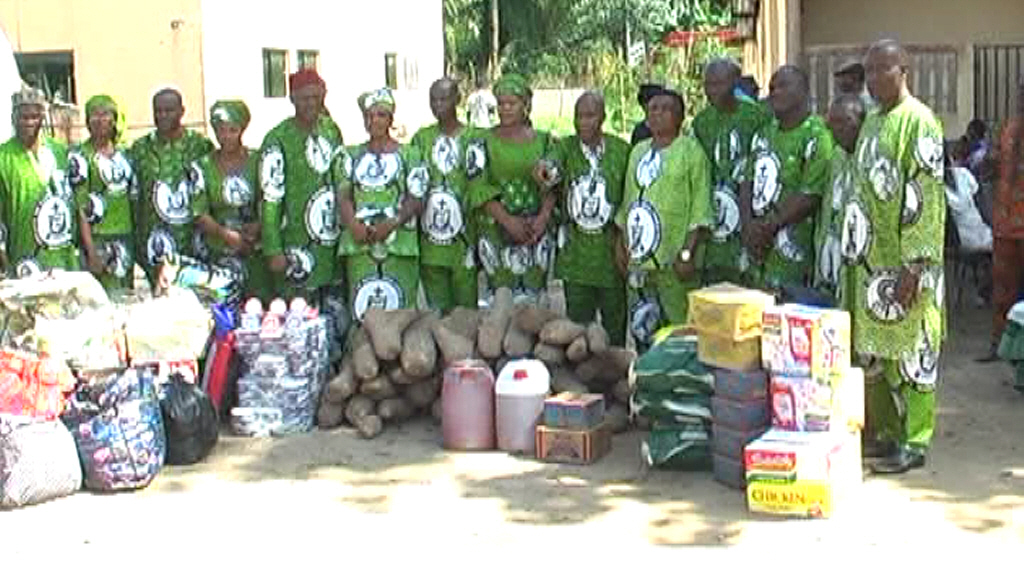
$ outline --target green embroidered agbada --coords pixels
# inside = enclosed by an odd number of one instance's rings
[[[67,181],[67,152],[63,145],[41,135],[37,152],[28,151],[15,136],[0,146],[0,250],[5,253],[8,265],[7,276],[24,277],[50,269],[79,270],[77,210],[73,193]]]
[[[739,205],[739,194],[740,184],[745,178],[753,135],[772,121],[773,115],[762,104],[746,99],[739,99],[735,111],[726,112],[710,105],[693,118],[692,131],[712,163],[712,199],[716,220],[704,259],[704,283],[711,284],[725,281],[739,283],[745,269],[741,269],[740,264],[749,264],[749,258],[743,257],[743,250],[740,238],[742,227]]]
[[[430,180],[423,213],[420,219],[420,274],[428,305],[445,313],[457,306],[475,308],[478,300],[478,272],[475,259],[475,238],[473,222],[470,216],[468,197],[469,180],[480,176],[479,159],[469,154],[469,143],[473,141],[476,130],[465,127],[454,137],[443,134],[438,123],[419,130],[410,142],[429,171]]]
[[[841,282],[842,259],[840,247],[844,209],[853,194],[855,166],[853,162],[853,156],[838,145],[834,145],[830,173],[830,186],[826,195],[822,198],[816,223],[815,241],[816,253],[814,281],[814,287],[834,297],[837,303],[842,300],[843,286]]]
[[[336,283],[335,264],[340,229],[331,172],[332,162],[343,145],[340,131],[330,118],[323,117],[311,134],[303,131],[293,118],[285,120],[267,134],[261,148],[260,171],[260,187],[262,195],[263,251],[267,258],[285,254],[288,260],[288,266],[283,278],[276,278],[285,296],[305,294]]]
[[[822,197],[829,185],[833,142],[830,131],[820,117],[811,115],[795,128],[783,130],[776,119],[756,134],[751,145],[752,157],[747,176],[752,183],[752,212],[755,219],[774,213],[791,195],[799,194]],[[813,278],[815,219],[813,215],[800,223],[782,228],[776,235],[775,241],[762,263],[751,263],[750,276],[755,287],[772,290],[787,286],[809,286]]]

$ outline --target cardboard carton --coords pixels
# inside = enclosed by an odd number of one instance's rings
[[[842,374],[850,367],[851,347],[850,316],[844,311],[795,305],[771,306],[763,314],[761,345],[762,363],[765,369],[774,374],[782,374],[790,376],[809,376],[821,378]]]
[[[544,425],[548,427],[578,430],[588,430],[596,427],[603,423],[605,414],[605,401],[603,395],[597,394],[582,394],[570,392],[564,392],[546,400],[544,404]]]
[[[589,464],[598,460],[611,450],[611,443],[612,435],[610,426],[602,425],[589,430],[569,430],[552,428],[545,426],[536,426],[536,454],[538,459],[547,462],[574,464]]]
[[[755,370],[760,367],[761,361],[760,339],[756,337],[749,338],[742,340],[735,340],[729,337],[723,337],[715,334],[701,332],[698,341],[698,357],[699,361],[710,366],[742,372]]]
[[[862,483],[860,440],[860,433],[809,433],[772,430],[746,446],[744,457],[748,509],[752,512],[779,515],[828,518],[833,515]]]
[[[820,432],[834,430],[861,430],[864,425],[864,372],[858,368],[849,368],[842,374],[816,380],[810,377],[773,375],[771,381],[772,426],[781,429],[796,431]]]
[[[689,293],[689,324],[702,335],[709,334],[732,340],[744,340],[757,337],[761,334],[762,315],[765,308],[774,304],[774,297],[763,292],[748,289],[727,283],[722,283]]]

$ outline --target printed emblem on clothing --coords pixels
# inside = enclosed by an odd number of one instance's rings
[[[760,155],[768,152],[769,148],[769,144],[767,138],[760,134],[756,134],[752,140],[751,147],[751,151],[755,154]]]
[[[659,151],[652,148],[642,156],[638,163],[636,171],[636,179],[641,188],[649,188],[658,178],[661,174],[662,168],[662,156]]]
[[[429,186],[430,177],[427,168],[422,166],[418,166],[411,169],[406,179],[407,192],[412,197],[418,199],[422,199],[425,195]]]
[[[800,262],[804,261],[805,257],[804,251],[794,239],[794,228],[791,226],[785,226],[776,235],[775,242],[776,248],[785,259],[794,262]]]
[[[917,223],[922,213],[923,203],[923,195],[918,181],[911,181],[906,185],[905,189],[904,200],[901,215],[901,224],[908,226]]]
[[[192,245],[193,253],[198,260],[208,261],[210,256],[210,251],[205,236],[202,231],[195,229],[192,236]]]
[[[8,235],[7,227],[4,224],[0,223],[0,249],[6,250],[6,246]]]
[[[932,176],[936,178],[942,178],[943,170],[944,152],[942,142],[937,138],[930,136],[922,136],[917,140],[915,148],[915,158],[919,165]]]
[[[627,214],[626,231],[630,258],[635,262],[643,261],[654,255],[660,246],[662,235],[662,227],[659,215],[654,205],[648,201],[642,199],[636,201],[631,205]]]
[[[545,234],[536,245],[534,249],[534,253],[533,257],[535,266],[539,267],[546,270],[551,263],[554,252],[554,244],[549,234]]]
[[[246,267],[241,259],[235,256],[224,256],[217,260],[217,266],[225,271],[232,276],[232,278],[239,282],[244,283],[247,281]]]
[[[716,224],[713,233],[712,239],[717,242],[724,242],[740,230],[740,215],[737,197],[728,186],[719,186],[714,191],[712,199],[716,215]]]
[[[177,187],[172,189],[166,182],[158,181],[153,185],[152,196],[152,201],[154,208],[161,220],[170,225],[183,225],[191,221],[190,185],[187,181],[180,182]]]
[[[570,217],[585,233],[600,233],[611,219],[612,207],[607,198],[605,178],[599,174],[591,172],[580,177],[573,183],[568,200],[568,210]]]
[[[833,182],[831,203],[833,212],[837,213],[842,210],[843,206],[847,200],[851,197],[853,188],[853,177],[849,170],[844,170]]]
[[[827,284],[831,286],[838,285],[842,259],[840,247],[840,242],[833,234],[828,234],[825,239],[820,251],[818,261],[818,270],[820,278]]]
[[[234,175],[226,178],[222,185],[222,194],[224,202],[230,206],[238,208],[248,206],[253,200],[253,192],[247,180],[239,176]]]
[[[88,177],[88,162],[84,155],[77,151],[72,151],[68,153],[68,179],[72,186],[77,186],[85,182]]]
[[[895,166],[888,158],[882,157],[876,160],[872,166],[869,173],[869,179],[876,196],[883,201],[889,201],[894,197],[899,185],[899,176]]]
[[[404,299],[402,290],[398,283],[392,278],[383,276],[374,276],[361,281],[356,289],[353,304],[353,314],[360,323],[369,309],[391,310],[401,309],[404,305]]]
[[[755,216],[759,217],[764,215],[778,200],[781,193],[781,188],[779,177],[781,165],[778,156],[773,153],[761,154],[755,162],[753,187],[752,208]]]
[[[15,276],[20,279],[27,278],[42,273],[42,266],[34,259],[30,257],[24,259],[20,262],[19,262],[15,268]]]
[[[90,225],[96,225],[102,222],[105,216],[105,201],[102,195],[95,193],[90,193],[88,197],[86,206],[84,206],[84,210],[86,218]]]
[[[641,269],[630,269],[628,272],[626,281],[628,286],[633,289],[640,290],[646,286],[647,272]]]
[[[115,240],[101,243],[98,252],[100,257],[105,271],[116,278],[123,279],[127,277],[131,268],[131,262],[127,246],[123,241]]]
[[[285,162],[284,155],[280,147],[274,146],[265,151],[261,158],[261,183],[264,199],[273,203],[279,203],[285,196]]]
[[[898,272],[882,272],[876,274],[869,279],[867,289],[867,303],[869,311],[878,320],[884,322],[897,322],[903,319],[906,313],[899,301],[897,292]]]
[[[441,135],[435,141],[432,150],[432,160],[439,171],[444,175],[449,175],[457,169],[459,164],[459,152],[457,140],[446,135]]]
[[[459,202],[449,190],[442,188],[436,188],[430,194],[427,200],[422,219],[422,229],[432,243],[440,245],[447,245],[453,243],[463,229],[463,216]]]
[[[557,236],[557,248],[560,250],[564,249],[568,243],[569,237],[568,228],[566,224],[563,224],[558,227]]]
[[[902,377],[911,383],[915,389],[921,392],[931,392],[935,390],[938,381],[939,363],[939,354],[931,344],[926,334],[922,332],[913,349],[902,354],[899,365]]]
[[[487,158],[485,146],[483,142],[479,140],[475,140],[467,146],[466,153],[466,170],[467,178],[472,180],[481,174],[486,168],[487,162]]]
[[[393,153],[375,154],[367,152],[358,158],[355,164],[355,180],[364,187],[380,189],[386,187],[400,172],[400,164],[398,155]]]
[[[73,239],[73,230],[74,216],[71,204],[63,197],[51,194],[46,196],[35,206],[34,223],[36,241],[38,245],[48,248],[57,248],[70,244]]]
[[[662,316],[660,307],[656,301],[645,299],[641,299],[631,307],[630,316],[630,330],[635,339],[639,342],[645,344],[650,344],[662,321]]]
[[[314,255],[308,249],[292,247],[285,250],[285,254],[287,263],[285,274],[286,278],[295,285],[300,285],[305,283],[309,279],[312,274],[316,264]]]
[[[529,246],[519,245],[513,245],[502,248],[501,257],[503,267],[510,270],[514,275],[521,275],[526,273],[529,268],[533,265],[533,255]]]
[[[741,139],[738,130],[734,129],[725,137],[720,137],[716,142],[714,153],[714,161],[716,166],[720,166],[727,162],[731,163],[736,161],[739,157],[741,152]]]
[[[307,230],[310,238],[322,245],[330,245],[336,243],[340,234],[336,209],[335,193],[328,187],[323,187],[311,197],[306,206],[305,219]]]
[[[204,174],[199,166],[198,162],[192,162],[187,171],[187,177],[186,179],[189,185],[189,190],[193,196],[197,196],[206,191],[206,184]]]
[[[154,229],[150,234],[147,240],[146,247],[147,262],[151,267],[156,266],[163,261],[172,257],[178,253],[178,249],[175,241],[172,235],[166,231],[161,229]]]
[[[308,166],[315,172],[320,175],[326,174],[330,168],[331,160],[333,156],[333,147],[327,139],[320,135],[311,135],[306,138],[305,154]]]
[[[844,213],[841,234],[841,253],[844,260],[850,263],[858,263],[864,259],[868,252],[872,238],[872,226],[860,202],[851,202],[846,207]]]
[[[486,238],[479,238],[478,247],[479,257],[487,275],[491,276],[496,272],[499,266],[499,256],[496,248],[492,242]]]
[[[112,157],[109,158],[101,154],[95,154],[94,159],[101,180],[104,184],[108,193],[115,195],[119,195],[129,189],[133,178],[133,170],[128,160],[122,151],[115,151]]]
[[[944,304],[945,288],[945,280],[944,271],[941,266],[927,268],[921,275],[918,288],[919,294],[923,294],[929,290],[933,290],[935,305],[941,310]]]
[[[817,151],[818,147],[818,142],[817,138],[811,138],[807,143],[804,150],[804,161],[807,162],[811,161],[814,157]]]

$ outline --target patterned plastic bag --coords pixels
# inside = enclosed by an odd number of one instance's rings
[[[82,483],[82,473],[72,436],[61,422],[5,417],[0,422],[0,509],[21,507],[40,503],[72,494],[78,491]]]

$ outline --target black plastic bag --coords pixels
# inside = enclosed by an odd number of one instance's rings
[[[211,400],[200,388],[185,381],[179,375],[173,375],[164,387],[160,403],[167,439],[167,448],[166,463],[172,465],[190,465],[200,462],[210,453],[218,440],[219,432],[219,424],[217,412]]]

